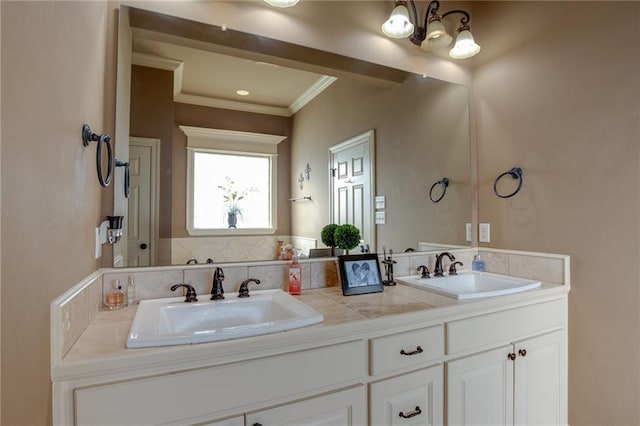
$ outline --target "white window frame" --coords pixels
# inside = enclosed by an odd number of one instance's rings
[[[195,127],[182,125],[178,127],[187,135],[187,189],[186,224],[188,235],[197,236],[238,235],[261,235],[274,234],[277,226],[277,145],[284,140],[286,136]],[[195,152],[212,152],[226,154],[269,157],[271,161],[271,195],[270,206],[271,228],[237,228],[232,229],[216,228],[211,229],[201,228],[194,228],[193,221],[194,203],[193,188],[194,181],[193,164]]]

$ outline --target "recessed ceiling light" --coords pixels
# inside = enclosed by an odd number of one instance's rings
[[[247,96],[251,93],[249,91],[240,89],[241,90],[237,90],[236,93],[240,96]]]
[[[279,66],[279,65],[271,63],[261,61],[257,61],[254,63],[258,66],[262,66],[274,68],[278,68]]]

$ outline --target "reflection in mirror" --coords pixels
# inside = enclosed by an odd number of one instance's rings
[[[319,238],[322,227],[338,219],[332,217],[331,178],[329,148],[372,130],[375,172],[371,197],[384,196],[383,208],[372,202],[371,217],[384,212],[384,223],[378,222],[368,244],[372,251],[381,251],[383,246],[396,252],[468,245],[465,239],[465,223],[471,222],[471,201],[468,92],[466,87],[354,60],[351,69],[371,69],[374,74],[359,76],[345,69],[344,61],[334,61],[340,66],[333,71],[326,66],[338,56],[288,44],[270,40],[277,47],[266,62],[263,51],[258,62],[254,52],[225,48],[224,42],[211,43],[187,38],[180,32],[196,23],[172,17],[166,33],[153,30],[151,22],[166,16],[130,8],[138,14],[131,18],[133,34],[130,105],[130,154],[132,189],[129,204],[126,266],[185,264],[192,258],[203,264],[209,258],[216,262],[279,259],[288,246],[308,253],[311,248],[324,247]],[[210,236],[189,234],[187,224],[187,137],[180,126],[286,137],[277,147],[275,230],[269,234],[242,234],[242,223],[237,224],[238,233]],[[449,180],[446,195],[437,204],[429,200],[430,187],[444,176]],[[300,56],[299,69],[292,68],[293,60],[288,51]],[[240,88],[256,94],[242,97],[235,93]],[[313,58],[322,57],[323,67],[314,66]],[[263,49],[267,44],[263,36],[256,45]],[[265,90],[276,87],[275,95]],[[253,36],[240,33],[240,38]]]

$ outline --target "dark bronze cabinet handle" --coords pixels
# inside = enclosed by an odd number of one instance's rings
[[[417,346],[416,350],[410,352],[406,352],[403,348],[400,352],[401,355],[411,356],[414,355],[419,354],[423,352],[423,348],[422,350],[421,346]]]
[[[260,423],[255,423],[251,426],[262,426],[262,424]]]
[[[527,353],[526,349],[520,349],[518,353],[519,353],[520,356],[524,357],[528,354]]]
[[[514,353],[509,353],[508,355],[508,359],[512,360],[513,362],[516,358],[516,354]]]
[[[144,250],[148,248],[146,247],[148,247],[146,243],[143,243],[139,245],[140,249]]]
[[[402,412],[399,413],[399,417],[405,418],[406,419],[414,417],[420,415],[422,412],[419,406],[416,406],[414,411],[410,412],[406,414]]]

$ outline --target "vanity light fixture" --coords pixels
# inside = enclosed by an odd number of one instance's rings
[[[436,0],[429,1],[424,19],[424,26],[420,26],[417,10],[414,0],[395,0],[395,6],[390,17],[382,26],[383,33],[392,38],[409,38],[412,43],[419,46],[426,51],[442,48],[451,44],[453,38],[445,29],[442,19],[453,14],[461,14],[460,24],[454,46],[448,53],[453,59],[463,59],[475,56],[482,48],[476,43],[470,30],[470,16],[468,12],[459,9],[451,10],[441,14],[439,12],[440,1]],[[408,2],[411,6],[412,14],[415,25],[411,22],[407,6]]]
[[[297,4],[299,0],[263,0],[267,3],[272,6],[276,7],[285,8],[293,6]]]

